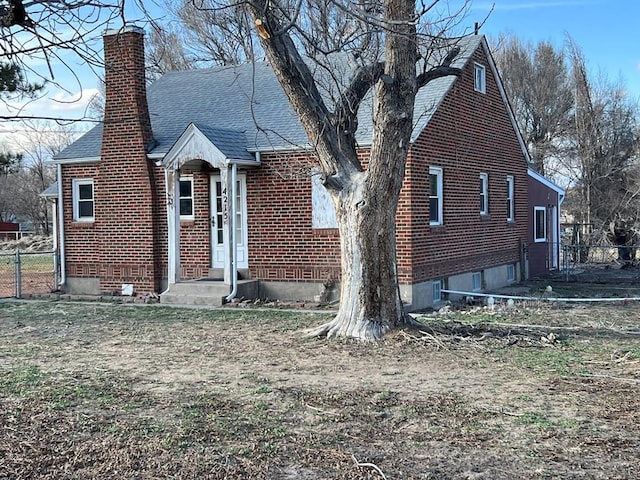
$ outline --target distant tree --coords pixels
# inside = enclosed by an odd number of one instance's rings
[[[572,77],[566,63],[564,51],[543,40],[537,44],[524,43],[512,34],[500,38],[496,43],[494,55],[517,121],[533,160],[533,169],[545,175],[549,160],[561,153],[565,140],[573,127],[573,113],[574,101]]]
[[[638,165],[640,146],[639,104],[630,98],[623,86],[614,84],[603,78],[597,88],[589,78],[583,53],[575,43],[570,40],[569,44],[575,88],[575,133],[571,140],[573,152],[569,159],[567,171],[572,172],[576,189],[580,197],[579,210],[574,212],[580,221],[591,229],[586,232],[589,242],[600,236],[604,236],[620,247],[636,243],[640,238],[640,181]],[[620,260],[629,261],[630,249],[620,248]]]
[[[182,71],[194,69],[194,61],[188,56],[183,39],[178,31],[172,28],[170,23],[163,25],[157,22],[152,22],[149,35],[146,44],[147,79],[152,80],[165,73],[172,71]]]
[[[73,142],[79,134],[77,127],[70,125],[60,125],[54,122],[34,121],[23,123],[24,129],[12,136],[12,149],[21,151],[14,154],[6,145],[0,153],[0,220],[5,221],[10,218],[18,218],[30,221],[38,233],[49,234],[49,207],[39,194],[55,180],[55,169],[49,162],[54,155]]]
[[[125,2],[112,2],[108,0],[48,0],[44,1],[0,0],[0,57],[4,60],[0,65],[0,93],[22,92],[33,94],[40,90],[45,83],[69,91],[82,87],[80,79],[73,71],[75,62],[69,62],[69,52],[89,68],[99,71],[102,67],[97,59],[101,58],[100,51],[100,43],[95,41],[100,37],[105,28],[116,28],[124,23],[124,14]],[[19,120],[23,118],[45,118],[46,115],[26,115],[19,109],[0,116],[3,120]],[[63,69],[72,74],[71,78],[75,78],[75,84],[61,84],[57,81],[59,69]],[[134,0],[140,9],[145,9],[142,0]]]
[[[0,221],[8,222],[13,220],[16,216],[16,208],[18,204],[15,194],[15,183],[14,175],[20,171],[23,157],[22,153],[13,153],[5,143],[0,146]]]
[[[6,176],[14,172],[18,168],[23,157],[22,154],[16,154],[9,151],[0,152],[0,176]]]
[[[42,90],[43,84],[30,83],[26,81],[22,68],[16,64],[0,62],[0,98],[4,99],[11,98],[33,97],[37,93]]]
[[[16,169],[10,177],[14,183],[13,194],[16,201],[15,214],[21,218],[28,219],[34,226],[37,232],[48,235],[50,231],[50,209],[46,202],[40,195],[56,178],[55,170],[50,161],[54,155],[58,153],[73,142],[80,135],[80,130],[72,124],[62,125],[52,121],[25,121],[23,131],[13,137],[13,143],[21,152],[22,161],[19,169]]]

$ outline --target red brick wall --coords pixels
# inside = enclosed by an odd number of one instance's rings
[[[105,110],[101,157],[95,182],[95,208],[96,228],[103,246],[99,272],[102,290],[118,290],[122,283],[132,283],[137,291],[157,291],[161,282],[157,255],[162,247],[155,235],[154,222],[157,211],[154,207],[157,197],[155,173],[152,162],[147,159],[146,152],[152,137],[146,97],[146,82],[144,74],[144,50],[143,33],[133,30],[104,36],[105,74]]]
[[[211,254],[210,193],[209,189],[210,173],[204,172],[195,172],[183,168],[180,174],[193,176],[194,210],[194,221],[181,221],[180,228],[180,262],[181,266],[180,279],[196,279],[208,276],[212,261]]]
[[[101,157],[99,162],[90,166],[63,165],[67,275],[71,277],[99,277],[101,291],[119,291],[123,283],[132,283],[137,292],[158,291],[166,265],[166,213],[163,172],[148,159],[146,153],[152,138],[146,95],[143,34],[135,28],[104,36],[105,66],[105,111]],[[73,178],[92,178],[94,182],[94,210],[95,222],[72,222],[72,182]]]
[[[486,58],[482,52],[477,52],[474,60],[486,66],[486,95],[474,91],[473,68],[468,68],[454,86],[411,150],[407,165],[406,176],[399,209],[399,232],[398,237],[399,273],[401,282],[414,283],[518,261],[520,257],[520,242],[526,240],[527,224],[527,164]],[[443,168],[443,208],[444,224],[440,226],[429,226],[429,166]],[[479,212],[479,175],[482,171],[489,174],[489,215],[481,216]],[[507,175],[513,175],[515,180],[515,223],[506,221]]]
[[[253,277],[268,280],[309,281],[320,281],[339,278],[340,268],[339,238],[336,230],[329,229],[317,230],[312,229],[311,180],[308,173],[304,173],[304,166],[310,162],[303,152],[296,154],[263,155],[261,168],[249,171],[247,177],[247,215],[249,227],[249,265]]]
[[[97,277],[99,265],[101,261],[101,241],[94,223],[73,221],[72,196],[72,179],[95,178],[97,170],[95,164],[84,165],[62,165],[62,171],[63,179],[62,183],[64,212],[64,222],[66,274],[71,277]]]
[[[401,283],[413,283],[518,261],[521,241],[527,238],[527,166],[486,59],[480,53],[477,60],[487,66],[487,94],[473,92],[473,68],[469,69],[454,87],[410,152],[398,216],[398,263]],[[102,290],[119,289],[122,283],[134,283],[138,291],[158,290],[160,278],[167,275],[167,230],[164,173],[146,159],[146,145],[151,139],[142,78],[135,78],[107,90],[110,106],[106,112],[102,159],[97,165],[63,166],[68,276],[101,276]],[[319,281],[340,278],[339,238],[336,230],[312,230],[311,182],[308,173],[309,158],[304,152],[287,154],[263,154],[261,167],[247,172],[247,216],[249,227],[249,266],[253,277],[266,280]],[[194,175],[195,221],[181,223],[181,278],[198,278],[207,274],[211,261],[209,172],[190,172]],[[71,217],[71,178],[94,178],[96,224],[73,224]],[[430,165],[444,168],[444,226],[429,227],[428,169]],[[129,60],[142,61],[141,42],[132,44],[133,54],[116,53],[118,44],[105,43],[105,50],[110,57],[121,57],[122,64],[109,63],[111,68],[130,70]],[[489,216],[481,218],[479,212],[479,172],[489,173]],[[516,223],[506,221],[507,174],[515,177]]]
[[[549,274],[549,270],[552,265],[551,253],[549,241],[552,237],[551,231],[553,223],[551,216],[551,207],[558,205],[558,193],[533,178],[529,177],[529,200],[528,207],[529,211],[528,242],[529,277],[533,278],[545,276]],[[546,210],[546,224],[547,241],[536,243],[534,237],[534,206],[544,207]]]

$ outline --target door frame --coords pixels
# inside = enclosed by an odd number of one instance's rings
[[[224,201],[218,192],[217,187],[218,182],[222,188],[222,176],[218,173],[210,175],[209,187],[210,191],[210,235],[211,267],[216,269],[220,268],[224,268],[228,260],[227,256],[230,251],[228,247],[230,242],[228,229],[219,223],[224,222]],[[237,237],[237,268],[248,268],[248,243],[247,200],[246,176],[246,172],[238,172],[237,176],[239,205],[238,206],[238,224],[240,227]],[[218,242],[221,235],[222,243]],[[221,189],[221,194],[224,195],[224,191]]]

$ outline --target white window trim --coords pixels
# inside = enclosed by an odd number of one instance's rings
[[[547,228],[546,207],[536,206],[534,208],[533,229],[534,243],[543,243],[547,241]],[[543,212],[543,237],[538,238],[537,233],[537,212],[539,211]]]
[[[191,215],[186,215],[180,214],[180,221],[193,221],[195,218],[195,199],[194,184],[194,180],[193,176],[180,176],[179,182],[189,181],[191,185],[191,198],[190,196],[192,207],[191,209],[192,213]],[[178,208],[181,209],[181,204],[182,198],[180,195],[180,188],[178,191]]]
[[[481,291],[482,289],[482,272],[473,272],[472,275],[472,291],[477,292]]]
[[[507,221],[511,222],[515,220],[515,183],[513,175],[508,175],[506,179],[507,183]]]
[[[484,94],[486,93],[486,67],[483,65],[478,63],[474,63],[474,91]]]
[[[442,297],[443,281],[441,280],[437,280],[432,282],[432,303],[437,303],[442,301]]]
[[[481,201],[480,206],[480,215],[489,215],[489,181],[487,173],[480,173],[479,177],[481,189],[480,190]],[[483,203],[483,199],[484,201],[484,206]]]
[[[513,264],[508,264],[507,267],[507,281],[510,282],[515,282],[516,278],[515,277],[515,265]]]
[[[73,220],[76,222],[95,222],[95,191],[94,182],[92,178],[81,178],[79,179],[72,179],[72,198]],[[92,189],[92,196],[91,200],[93,204],[93,215],[89,217],[80,217],[80,211],[79,204],[80,200],[79,195],[79,187],[83,185],[91,185]]]
[[[439,167],[429,167],[429,175],[437,175],[437,188],[438,190],[437,195],[432,195],[432,192],[429,192],[429,198],[437,197],[438,201],[438,205],[437,220],[430,220],[430,226],[439,226],[443,225],[443,169]],[[429,178],[429,180],[429,186],[431,183]]]

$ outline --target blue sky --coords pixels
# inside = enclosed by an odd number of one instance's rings
[[[513,32],[523,40],[534,42],[547,40],[558,46],[563,45],[568,33],[583,50],[590,72],[595,75],[603,71],[612,81],[623,77],[633,98],[640,98],[640,42],[635,32],[640,14],[640,3],[635,0],[474,0],[461,26],[471,30],[475,21],[482,21],[491,12],[480,32],[494,39],[503,32]],[[49,86],[46,96],[37,102],[32,102],[22,113],[77,118],[84,116],[87,101],[97,89],[97,77],[76,60],[69,58],[70,65],[80,77],[80,82],[75,81],[64,69],[57,70],[58,81],[67,87],[66,93]],[[140,12],[136,11],[134,2],[129,2],[130,16],[129,20],[142,18]],[[163,15],[153,1],[144,3],[159,15]],[[0,134],[12,129],[9,123],[0,126]],[[449,0],[452,7],[464,0]]]
[[[640,98],[640,39],[638,33],[638,23],[640,19],[640,2],[636,0],[505,0],[485,1],[475,0],[469,12],[469,20],[481,22],[494,4],[493,11],[480,31],[490,37],[496,37],[502,32],[512,32],[523,40],[535,42],[545,39],[558,46],[563,45],[568,33],[582,49],[592,75],[604,74],[613,81],[623,78],[628,87],[629,93],[635,98]]]

